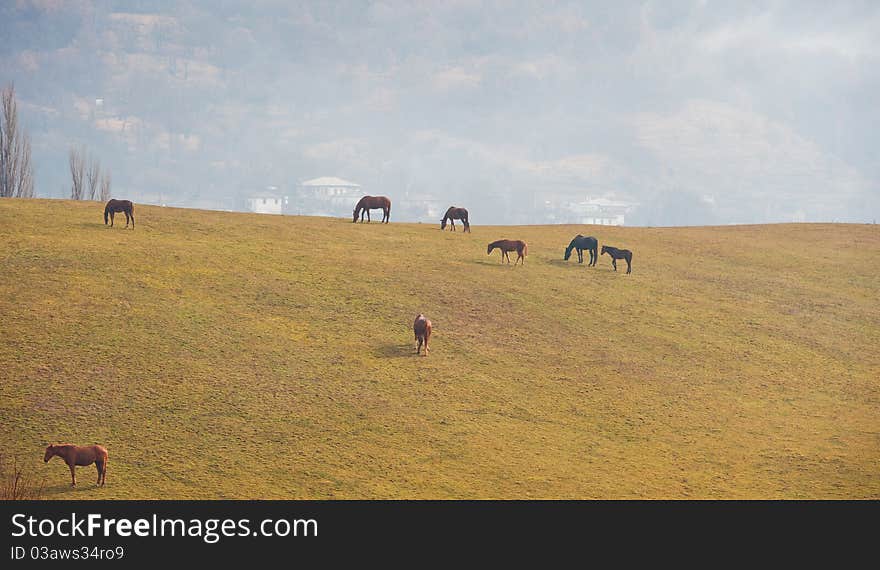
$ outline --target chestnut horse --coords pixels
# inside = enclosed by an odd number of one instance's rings
[[[428,354],[428,344],[432,329],[432,323],[421,312],[416,318],[413,325],[414,334],[418,344],[416,353],[419,354],[423,343],[424,345],[426,357]]]
[[[75,466],[87,466],[95,463],[98,474],[97,485],[104,486],[106,479],[106,475],[109,457],[106,449],[100,445],[80,446],[69,444],[50,444],[46,449],[44,458],[44,462],[47,462],[56,455],[64,459],[65,463],[69,466],[72,479],[72,486],[76,487]]]
[[[509,254],[508,252],[516,250],[518,255],[515,265],[521,260],[522,260],[524,266],[524,259],[527,254],[527,245],[524,241],[518,240],[512,240],[502,239],[489,244],[487,250],[487,255],[491,254],[494,249],[497,248],[501,250],[501,259],[502,263],[506,256],[509,265]]]
[[[447,224],[447,219],[451,224],[452,231],[455,231],[454,219],[460,219],[463,223],[465,232],[470,232],[470,228],[468,218],[468,211],[464,208],[451,206],[446,212],[441,222],[441,230],[444,230]]]
[[[391,203],[390,199],[384,196],[364,196],[358,202],[353,212],[353,222],[357,222],[358,214],[362,223],[365,211],[366,212],[368,224],[370,221],[370,215],[369,210],[374,209],[383,209],[383,223],[388,223],[390,216]]]
[[[109,215],[110,226],[113,227],[113,222],[115,213],[124,212],[126,217],[126,228],[127,228],[130,220],[133,230],[134,228],[134,224],[133,203],[128,200],[122,200],[110,199],[105,206],[104,217],[105,225],[107,224]]]

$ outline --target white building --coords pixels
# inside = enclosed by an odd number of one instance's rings
[[[573,223],[589,225],[605,225],[620,226],[624,225],[625,215],[633,205],[629,203],[602,198],[592,198],[579,202],[569,203],[568,210],[574,217]]]
[[[358,200],[364,195],[361,185],[336,177],[321,177],[301,182],[298,186],[295,198],[288,200],[284,207],[285,213],[308,215],[343,216],[348,216],[354,208]]]
[[[248,208],[251,212],[265,214],[282,214],[282,198],[275,194],[267,192],[261,192],[253,195],[247,198]]]

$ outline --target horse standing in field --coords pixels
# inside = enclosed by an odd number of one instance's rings
[[[506,258],[509,265],[510,262],[509,257],[509,251],[517,251],[518,256],[515,265],[521,260],[524,266],[524,259],[527,254],[527,245],[524,241],[518,240],[512,240],[502,239],[489,244],[487,250],[487,255],[491,254],[494,249],[498,248],[501,253],[501,262]]]
[[[100,445],[80,446],[69,444],[50,444],[46,449],[44,460],[47,463],[50,459],[56,455],[64,459],[65,463],[69,466],[72,479],[72,486],[76,488],[75,466],[87,466],[95,463],[98,474],[97,485],[104,486],[106,479],[106,475],[109,457],[106,449]]]
[[[113,227],[113,222],[115,213],[124,212],[126,217],[126,228],[127,228],[130,220],[132,228],[134,230],[134,216],[133,211],[134,207],[132,202],[128,200],[122,200],[110,199],[105,206],[104,217],[105,225],[107,224],[109,215],[110,226]]]
[[[458,219],[462,221],[464,226],[464,232],[470,232],[470,227],[468,217],[468,211],[464,208],[452,206],[446,212],[441,222],[441,230],[444,230],[447,224],[447,219],[451,224],[452,231],[455,231],[454,219]]]
[[[413,325],[415,339],[418,343],[416,353],[419,354],[424,343],[425,352],[425,356],[429,355],[428,344],[432,330],[432,323],[421,312],[416,318]]]
[[[359,214],[362,223],[365,211],[368,224],[370,221],[370,215],[369,210],[374,209],[383,209],[383,218],[382,223],[388,223],[390,216],[391,203],[390,199],[384,196],[364,196],[358,202],[353,212],[353,222],[357,222]]]
[[[601,253],[602,254],[608,253],[612,260],[614,271],[617,271],[616,259],[625,259],[627,263],[627,274],[631,274],[631,266],[632,252],[625,249],[620,249],[610,246],[602,246]]]
[[[583,263],[583,251],[588,249],[590,256],[590,261],[587,266],[595,266],[598,256],[598,243],[595,237],[586,237],[580,234],[578,234],[569,244],[565,251],[564,260],[569,260],[573,249],[577,249],[578,259],[578,263]]]

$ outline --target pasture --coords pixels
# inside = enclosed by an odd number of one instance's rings
[[[0,444],[22,460],[29,472],[46,477],[48,499],[253,498],[880,498],[880,227],[814,224],[680,228],[621,228],[588,226],[485,227],[471,210],[472,233],[441,231],[436,224],[354,224],[348,219],[270,216],[137,206],[136,230],[104,227],[102,203],[3,199],[0,208]],[[102,443],[111,455],[106,488],[94,487],[94,467],[80,468],[76,490],[62,461],[42,463],[49,442]],[[565,247],[578,232],[633,252],[632,275],[613,271],[607,254],[592,268],[562,259]],[[504,237],[528,242],[526,266],[500,265],[497,251],[487,257],[487,243]],[[433,321],[430,356],[415,356],[412,321],[420,311]]]

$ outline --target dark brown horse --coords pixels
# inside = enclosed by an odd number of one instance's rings
[[[447,224],[447,219],[451,224],[452,231],[455,231],[454,219],[460,219],[463,223],[465,232],[470,232],[470,227],[468,219],[468,211],[464,208],[452,206],[446,212],[441,222],[441,230],[444,230]]]
[[[124,212],[126,217],[126,228],[127,228],[130,220],[132,228],[134,230],[134,216],[133,211],[134,207],[132,202],[128,200],[122,200],[110,199],[105,206],[104,217],[105,225],[107,224],[109,215],[110,226],[113,227],[113,222],[115,213]]]
[[[527,245],[524,241],[518,240],[512,240],[502,239],[489,244],[487,250],[487,255],[492,253],[493,250],[497,248],[501,250],[501,259],[502,263],[506,256],[509,265],[509,251],[517,251],[518,256],[514,266],[522,260],[524,266],[524,259],[527,254]]]
[[[98,474],[97,485],[104,486],[106,479],[106,475],[109,457],[106,449],[100,445],[80,446],[69,444],[50,444],[46,449],[44,461],[47,462],[56,455],[64,459],[70,469],[72,480],[72,486],[76,487],[75,466],[87,466],[95,463]]]
[[[418,355],[423,344],[425,349],[425,356],[429,355],[428,344],[432,330],[432,323],[423,314],[419,314],[414,321],[413,327],[415,339],[418,343],[417,350]]]
[[[370,221],[370,217],[369,210],[374,209],[383,209],[383,223],[388,223],[390,216],[391,203],[390,199],[384,196],[364,196],[358,202],[353,212],[353,222],[357,222],[359,214],[361,222],[363,222],[364,212],[366,212],[368,224]]]
[[[601,250],[601,254],[605,254],[608,253],[612,260],[614,271],[617,271],[616,259],[624,259],[627,264],[627,274],[631,274],[631,267],[632,253],[630,250],[620,249],[610,246],[602,246]]]

